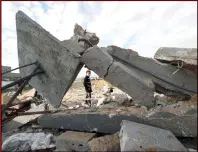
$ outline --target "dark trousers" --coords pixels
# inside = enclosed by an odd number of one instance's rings
[[[86,98],[91,98],[91,92],[86,92]],[[86,102],[84,102],[90,106],[91,106],[91,100],[86,100]]]

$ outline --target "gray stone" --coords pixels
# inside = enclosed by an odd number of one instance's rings
[[[154,56],[155,59],[160,60],[173,61],[177,60],[181,60],[188,64],[197,65],[197,48],[184,48],[168,47],[162,47],[158,49]]]
[[[116,133],[112,135],[108,135],[92,139],[93,140],[89,141],[89,144],[88,142],[91,151],[94,152],[99,151],[103,152],[112,151],[120,151],[120,143],[118,133]]]
[[[22,152],[28,151],[26,152],[30,151],[41,150],[54,148],[55,146],[55,142],[52,134],[38,133],[19,133],[15,134],[6,139],[2,145],[2,151],[24,151]]]
[[[30,115],[18,116],[13,119],[10,121],[4,124],[3,123],[2,132],[8,132],[18,128],[26,124],[31,121],[35,120],[36,119],[43,114],[36,114],[34,115]],[[44,111],[45,106],[43,105],[45,104],[41,104],[41,105],[35,107],[27,111],[28,112],[40,111]]]
[[[161,151],[187,151],[187,150],[177,139],[170,131],[154,127],[129,121],[123,120],[121,125],[120,136],[120,144],[121,150],[122,152],[127,151],[146,151],[150,150]]]
[[[39,118],[38,119],[39,124],[44,128],[59,128],[78,131],[92,132],[94,131],[102,133],[110,133],[110,134],[118,132],[120,129],[120,124],[122,120],[127,120],[135,122],[149,125],[169,130],[174,133],[175,136],[184,137],[196,137],[197,135],[197,115],[182,116],[178,116],[167,118],[149,118],[141,116],[137,116],[130,114],[113,114],[115,113],[109,114],[94,114],[96,113],[90,114],[86,113],[78,114],[74,114],[56,113],[58,114],[43,115]]]
[[[100,77],[104,77],[104,79],[112,84],[116,87],[127,93],[129,95],[139,104],[145,105],[145,106],[149,107],[153,106],[154,94],[154,86],[153,82],[149,79],[135,72],[131,69],[128,68],[124,65],[118,62],[114,61],[112,57],[106,52],[102,50],[96,46],[93,47],[88,49],[82,56],[82,61],[88,68],[92,70],[100,76]]]
[[[38,24],[27,16],[27,15],[20,11],[16,15],[16,26],[17,32],[18,50],[19,66],[35,62],[37,61],[45,72],[46,73],[32,78],[29,83],[32,86],[44,97],[46,98],[48,103],[52,104],[55,107],[59,107],[63,97],[75,79],[81,69],[83,65],[80,62],[80,55],[65,47],[71,44],[63,44],[57,39],[44,29]],[[22,77],[30,74],[36,66],[28,66],[28,67],[20,69],[20,73]],[[76,52],[80,52],[82,49],[79,47],[80,50],[76,50]],[[73,49],[73,46],[69,47]]]
[[[189,110],[184,114],[186,115],[190,115],[197,114],[197,109],[194,108]]]
[[[169,90],[173,92],[177,92],[179,94],[184,93],[182,94],[187,94],[191,95],[197,92],[197,77],[191,72],[184,69],[180,69],[176,74],[172,74],[177,70],[177,67],[166,64],[163,64],[151,58],[141,57],[142,56],[133,55],[133,52],[128,50],[129,49],[124,49],[119,47],[113,46],[108,46],[104,51],[108,52],[113,58],[115,60],[120,63],[122,63],[130,69],[136,72],[137,74],[142,75],[153,81],[155,85],[155,89],[157,92],[161,92],[165,94]],[[161,89],[161,87],[165,88],[167,89]]]
[[[149,117],[151,118],[171,118],[176,116],[177,115],[167,112],[158,112],[154,113],[154,114]]]
[[[78,132],[68,131],[64,133],[57,137],[56,138],[56,151],[89,151],[90,149],[88,143],[91,139],[95,137],[97,135],[94,133],[90,133]]]

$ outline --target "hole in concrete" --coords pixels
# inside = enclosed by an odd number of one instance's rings
[[[74,145],[73,143],[72,145]]]
[[[142,146],[139,147],[142,148]]]
[[[81,144],[79,144],[79,146],[84,146]]]

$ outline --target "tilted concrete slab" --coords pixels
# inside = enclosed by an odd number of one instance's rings
[[[158,91],[165,91],[164,94],[166,94],[167,90],[171,90],[175,92],[192,95],[193,94],[197,93],[197,78],[192,72],[182,69],[180,69],[176,74],[172,74],[178,69],[174,66],[172,66],[167,64],[163,64],[151,58],[142,57],[137,55],[134,51],[126,49],[121,48],[116,46],[109,46],[106,48],[100,48],[107,52],[112,56],[114,60],[116,60],[121,63],[122,63],[130,69],[133,69],[133,71],[150,79],[156,84],[155,86],[155,90]],[[158,86],[160,86],[167,89],[161,90]]]
[[[168,47],[162,47],[158,49],[154,56],[155,59],[159,60],[172,61],[181,60],[185,62],[187,64],[197,65],[197,48],[184,48]]]
[[[110,114],[100,114],[94,113],[92,114],[88,113],[74,114],[59,113],[55,114],[51,114],[43,115],[39,118],[38,119],[39,124],[44,128],[56,128],[72,130],[79,131],[92,132],[94,131],[102,133],[115,133],[119,131],[120,129],[120,124],[122,120],[126,120],[135,122],[145,124],[164,129],[170,130],[175,136],[182,137],[196,137],[197,135],[197,115],[193,115],[177,116],[161,118],[155,118],[154,116],[150,117],[137,116],[132,114],[118,114],[114,113]]]
[[[104,78],[104,79],[120,89],[125,92],[132,97],[135,102],[141,105],[144,105],[148,107],[152,107],[153,106],[154,94],[154,85],[152,81],[146,77],[137,73],[132,69],[130,69],[121,63],[117,62],[104,50],[96,46],[93,47],[88,49],[82,56],[82,61],[88,68],[92,70],[99,75],[99,76]]]
[[[83,65],[80,62],[80,54],[73,52],[68,48],[78,48],[75,46],[79,44],[72,44],[64,45],[57,39],[44,29],[41,26],[31,19],[23,12],[19,11],[16,15],[16,24],[17,34],[18,50],[19,66],[25,65],[37,61],[45,72],[46,73],[32,78],[29,83],[44,97],[46,98],[48,102],[55,107],[59,107],[63,97],[75,79],[81,69]],[[29,66],[20,70],[21,76],[26,76],[30,74],[34,70],[35,66]],[[76,52],[81,52],[81,50],[76,50]]]
[[[120,144],[121,150],[122,152],[127,151],[154,151],[152,150],[159,151],[187,151],[187,150],[178,140],[170,131],[154,127],[147,125],[137,123],[124,120],[123,119],[121,126],[122,126],[120,132]]]

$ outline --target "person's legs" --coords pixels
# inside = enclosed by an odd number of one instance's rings
[[[90,107],[91,105],[91,91],[90,93],[89,91],[88,96],[90,99],[89,101],[88,99],[88,103]]]
[[[87,91],[86,92],[86,98],[85,103],[88,104],[88,102],[87,98],[89,98],[89,95]]]

